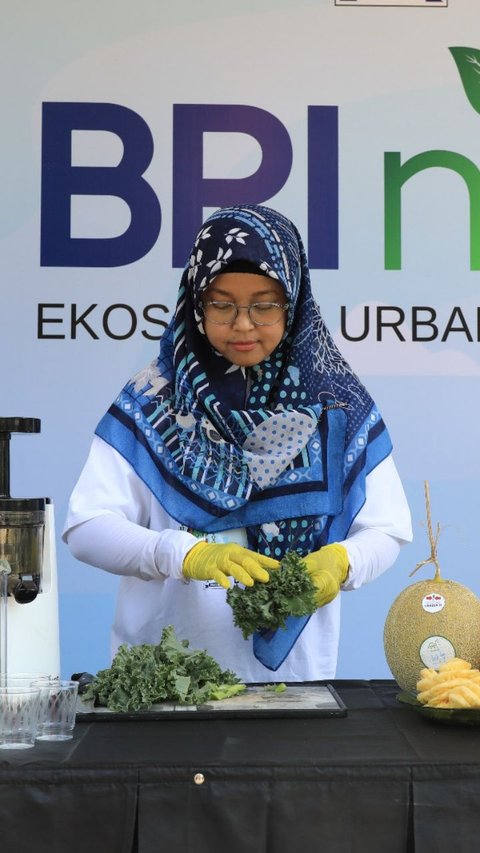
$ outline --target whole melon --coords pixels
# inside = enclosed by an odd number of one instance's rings
[[[436,576],[435,579],[416,582],[404,589],[393,603],[388,613],[384,628],[384,648],[387,661],[394,678],[402,689],[414,693],[421,669],[427,667],[437,669],[441,664],[454,657],[462,658],[476,668],[480,668],[480,600],[470,589],[459,583]]]

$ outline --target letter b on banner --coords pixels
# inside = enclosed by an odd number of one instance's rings
[[[152,160],[153,140],[147,124],[137,113],[121,105],[100,103],[55,103],[43,104],[41,261],[41,266],[92,267],[108,267],[125,265],[142,257],[154,246],[160,230],[161,220],[160,206],[154,191],[142,176]],[[100,195],[120,197],[130,208],[131,220],[129,227],[122,235],[109,238],[76,238],[71,236],[71,198],[75,195]],[[123,156],[118,166],[73,166],[71,162],[72,134],[74,130],[92,130],[109,131],[117,135],[123,143]]]

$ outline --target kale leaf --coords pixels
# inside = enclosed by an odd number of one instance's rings
[[[297,552],[287,552],[281,561],[280,569],[270,572],[270,579],[268,583],[256,583],[251,587],[244,588],[236,585],[227,592],[227,600],[233,610],[234,624],[241,629],[245,639],[258,630],[285,628],[286,617],[290,615],[299,616],[309,615],[316,610],[315,597],[316,589],[306,570],[305,563]]]
[[[159,645],[144,644],[136,646],[121,645],[109,669],[99,671],[82,695],[83,700],[107,707],[111,710],[123,712],[145,709],[164,701],[193,705],[202,704],[213,699],[223,699],[241,692],[246,688],[231,670],[222,670],[220,666],[206,651],[190,649],[188,640],[178,640],[172,626],[167,626],[162,633]]]

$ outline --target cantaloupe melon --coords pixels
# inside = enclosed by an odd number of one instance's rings
[[[442,664],[454,657],[462,658],[476,668],[480,668],[480,600],[475,593],[462,584],[441,578],[437,554],[437,545],[440,529],[438,524],[435,537],[432,531],[428,482],[425,486],[429,538],[431,545],[431,556],[417,565],[414,571],[430,562],[435,563],[435,575],[433,579],[413,583],[401,592],[392,605],[387,616],[384,629],[384,646],[387,662],[394,677],[402,689],[414,693],[421,669],[425,667],[436,669]]]
[[[384,629],[384,646],[387,662],[396,681],[402,689],[414,693],[421,668],[426,667],[437,669],[441,664],[454,657],[462,658],[480,669],[480,601],[472,591],[462,584],[436,577],[432,580],[425,580],[412,584],[400,593],[389,610]]]

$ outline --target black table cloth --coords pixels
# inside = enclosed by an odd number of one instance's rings
[[[39,743],[31,750],[0,752],[0,817],[1,853],[162,853],[297,853],[448,853],[472,853],[480,848],[480,728],[448,726],[427,719],[397,701],[395,682],[332,682],[348,709],[347,718],[187,719],[152,721],[109,721],[77,723],[73,740],[62,744]]]

